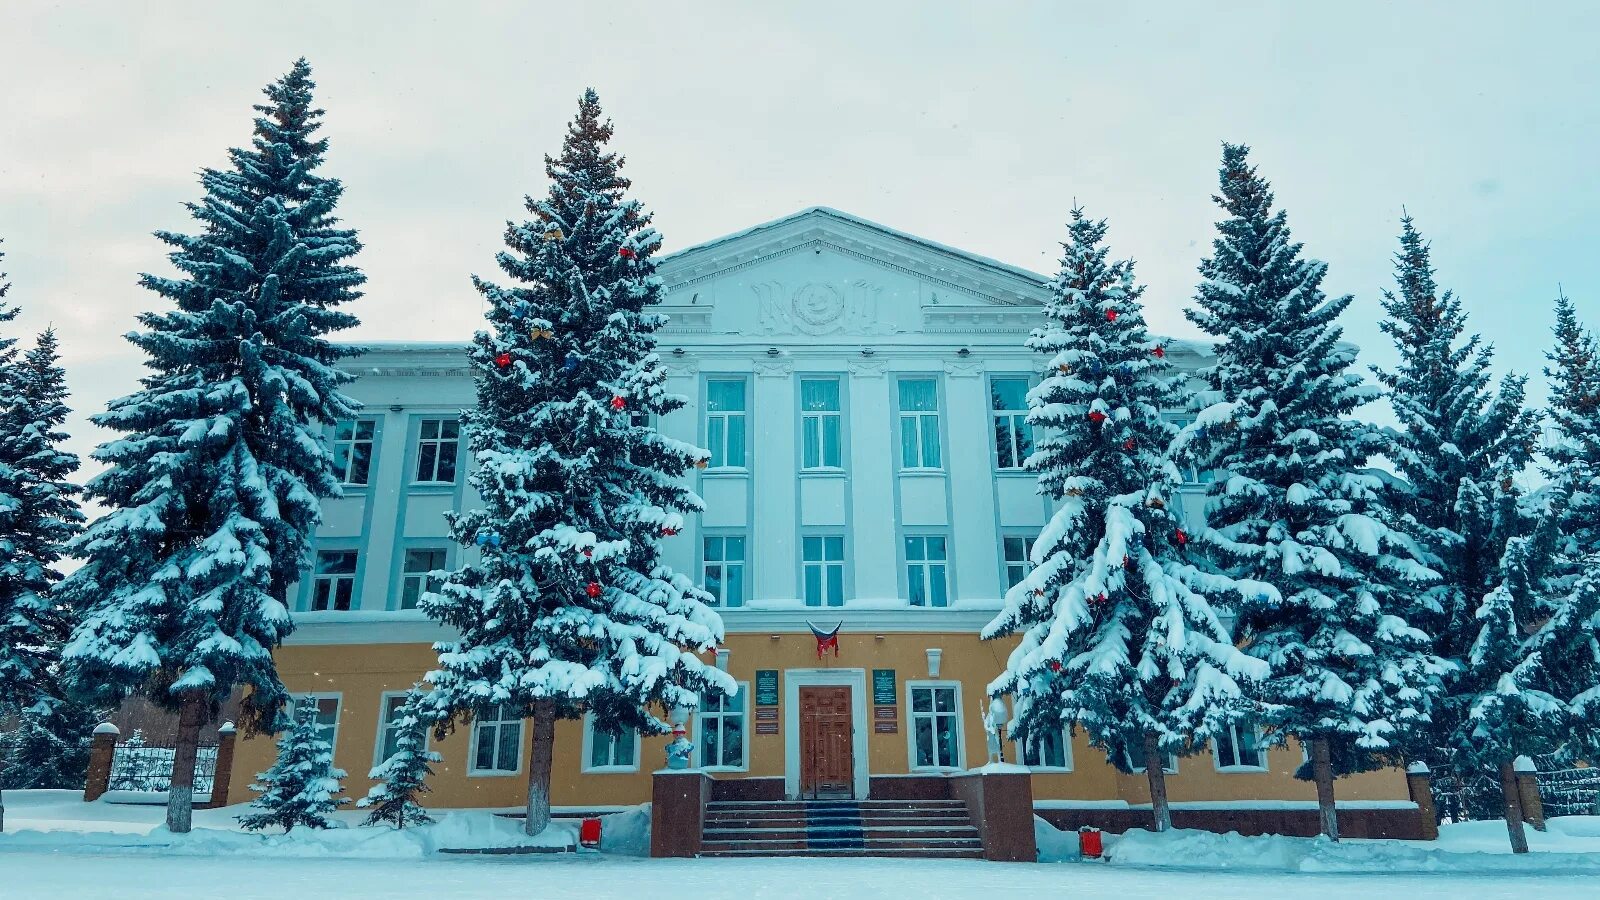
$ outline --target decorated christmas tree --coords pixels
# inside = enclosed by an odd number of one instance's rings
[[[1356,351],[1342,341],[1337,319],[1353,298],[1329,298],[1321,291],[1326,265],[1301,257],[1301,245],[1291,242],[1285,212],[1273,210],[1271,188],[1248,163],[1246,146],[1224,145],[1218,202],[1224,211],[1211,257],[1203,261],[1192,321],[1216,339],[1216,363],[1202,373],[1216,397],[1176,438],[1173,451],[1192,462],[1225,472],[1208,491],[1207,526],[1194,537],[1231,575],[1265,585],[1242,602],[1236,637],[1246,652],[1272,666],[1258,696],[1271,710],[1264,723],[1269,741],[1295,740],[1309,749],[1324,835],[1338,838],[1332,779],[1397,751],[1401,737],[1427,724],[1431,699],[1447,666],[1429,652],[1429,636],[1408,623],[1438,575],[1418,559],[1425,556],[1412,537],[1392,526],[1399,517],[1385,504],[1384,477],[1361,467],[1382,446],[1373,429],[1349,416],[1377,394],[1350,370]]]
[[[426,779],[434,774],[429,764],[441,761],[440,754],[427,750],[428,724],[422,717],[420,687],[415,685],[387,727],[393,732],[394,750],[380,764],[371,770],[368,777],[378,782],[356,805],[372,809],[363,825],[393,824],[396,829],[433,822],[433,818],[416,802],[416,797],[428,791]]]
[[[639,201],[627,199],[621,158],[605,148],[613,130],[592,90],[584,93],[559,157],[546,158],[549,194],[525,201],[532,220],[508,225],[499,261],[512,286],[475,280],[488,305],[489,330],[476,334],[470,354],[479,400],[464,422],[476,466],[469,479],[485,506],[451,517],[455,538],[481,553],[420,602],[425,613],[460,632],[459,639],[440,643],[426,713],[442,735],[455,722],[492,709],[533,718],[526,829],[536,835],[548,824],[550,773],[555,721],[592,714],[597,731],[635,729],[654,735],[668,730],[651,708],[694,707],[702,690],[734,691],[734,681],[696,656],[722,641],[722,624],[704,592],[660,562],[660,549],[702,505],[683,478],[708,456],[707,451],[662,436],[639,417],[669,415],[686,401],[663,390],[665,373],[654,351],[661,286],[652,258],[661,243]]]
[[[1180,475],[1165,453],[1175,429],[1162,411],[1182,407],[1185,393],[1160,341],[1147,333],[1131,261],[1107,262],[1106,227],[1075,208],[1061,269],[1045,307],[1048,325],[1033,332],[1027,346],[1048,357],[1041,384],[1029,393],[1028,425],[1041,437],[1026,466],[1038,474],[1039,491],[1060,505],[1032,547],[1033,570],[1006,594],[1004,611],[983,632],[985,638],[1022,634],[1004,673],[988,686],[992,696],[1012,695],[1011,737],[1025,746],[1061,739],[1062,730],[1080,725],[1119,769],[1146,771],[1157,831],[1170,828],[1162,761],[1240,724],[1247,733],[1260,714],[1239,683],[1268,675],[1268,665],[1237,650],[1212,605],[1212,598],[1237,600],[1260,587],[1204,571],[1193,553],[1177,495]]]
[[[349,797],[340,797],[345,771],[333,767],[333,749],[317,720],[317,704],[314,698],[306,697],[296,705],[293,717],[279,741],[277,758],[269,770],[259,774],[250,789],[261,793],[250,805],[259,811],[238,817],[242,827],[252,830],[281,826],[286,833],[297,826],[321,829],[332,825],[328,817],[339,806],[350,802]]]
[[[135,691],[180,714],[167,825],[175,833],[188,831],[198,732],[220,703],[243,686],[246,730],[271,730],[286,698],[271,652],[293,628],[284,598],[299,575],[320,517],[319,499],[340,492],[321,433],[327,425],[354,412],[338,388],[351,379],[334,365],[353,350],[330,342],[328,335],[357,324],[341,307],[358,297],[363,275],[347,262],[361,245],[333,214],[343,188],[338,180],[317,175],[328,143],[314,136],[323,113],[313,105],[310,68],[303,60],[266,89],[249,149],[232,149],[228,168],[202,170],[203,199],[189,207],[198,233],[158,232],[178,276],[145,275],[140,282],[171,305],[139,316],[143,329],[127,336],[147,356],[142,390],[115,400],[93,421],[125,435],[101,445],[93,455],[107,468],[88,483],[87,495],[108,510],[71,547],[85,562],[61,585],[61,594],[85,613],[63,655],[74,690],[93,701],[114,704]]]

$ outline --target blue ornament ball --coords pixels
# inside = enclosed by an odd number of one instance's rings
[[[569,352],[564,359],[563,366],[564,370],[569,371],[575,370],[578,364],[578,360],[575,354]]]

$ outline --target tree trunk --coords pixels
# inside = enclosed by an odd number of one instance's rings
[[[552,701],[539,701],[534,704],[533,714],[532,741],[528,778],[528,793],[524,828],[527,835],[532,836],[541,833],[550,823],[550,790],[555,722],[555,707]]]
[[[1529,849],[1524,824],[1524,819],[1514,766],[1511,761],[1505,761],[1498,766],[1504,801],[1504,816],[1513,853],[1528,853]]]
[[[1145,769],[1150,792],[1155,831],[1164,832],[1171,829],[1171,816],[1165,781],[1164,764],[1157,734],[1148,731],[1144,738],[1144,747]]]
[[[192,692],[184,695],[181,704],[167,810],[167,827],[171,833],[188,833],[192,828],[193,788],[200,730],[207,716],[206,700],[200,693]]]
[[[1339,835],[1334,790],[1334,777],[1332,769],[1330,744],[1326,737],[1316,737],[1311,740],[1311,756],[1317,797],[1321,834],[1333,841],[1339,841]]]
[[[4,803],[3,791],[0,791],[0,833],[4,833],[4,814],[5,810]]]

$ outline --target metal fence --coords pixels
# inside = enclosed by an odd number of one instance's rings
[[[1437,815],[1441,822],[1496,819],[1504,815],[1504,801],[1498,774],[1489,770],[1460,772],[1444,768],[1435,770],[1431,785]],[[1573,815],[1600,815],[1600,767],[1576,767],[1558,763],[1550,757],[1535,758],[1535,776],[1545,817]]]
[[[1600,814],[1600,767],[1579,767],[1561,768],[1543,765],[1547,762],[1541,758],[1537,777],[1540,793],[1546,816],[1583,815]]]
[[[108,791],[164,792],[170,789],[174,756],[176,751],[174,747],[147,745],[142,742],[126,741],[117,744],[113,754]],[[200,745],[197,753],[193,789],[196,794],[207,794],[212,791],[217,759],[217,745]]]

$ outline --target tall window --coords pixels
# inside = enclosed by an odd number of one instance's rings
[[[902,468],[940,468],[941,461],[937,382],[933,379],[902,379],[898,383]]]
[[[442,548],[405,549],[403,563],[402,580],[399,609],[415,609],[422,594],[438,589],[438,579],[428,577],[431,571],[443,569],[446,565],[446,550]]]
[[[706,431],[708,448],[711,454],[709,466],[713,468],[742,468],[746,466],[746,383],[743,379],[725,380],[707,381],[707,412]]]
[[[588,750],[584,771],[607,770],[636,770],[639,764],[637,731],[628,727],[611,731],[595,727],[592,716],[585,719],[585,727],[588,734]]]
[[[739,607],[745,603],[745,538],[741,536],[709,535],[703,539],[704,558],[703,583],[706,589],[716,600],[717,605],[727,607]]]
[[[912,606],[944,607],[948,605],[947,582],[947,542],[944,536],[906,536],[904,541],[910,602]]]
[[[426,483],[454,483],[456,479],[457,461],[459,449],[459,421],[454,419],[425,419],[420,422],[418,445],[416,481]]]
[[[803,469],[842,469],[840,380],[831,379],[804,379],[800,381],[802,414],[803,450]]]
[[[310,609],[315,610],[351,610],[358,562],[358,550],[326,550],[318,552],[315,563]]]
[[[1007,588],[1013,587],[1021,582],[1031,569],[1031,554],[1033,538],[1020,535],[1007,535],[1002,538],[1002,546]]]
[[[370,468],[373,454],[376,424],[375,420],[355,419],[338,421],[335,425],[331,448],[333,459],[333,471],[343,485],[362,486],[369,484]]]
[[[1267,767],[1266,753],[1261,744],[1256,728],[1248,724],[1232,724],[1214,739],[1213,750],[1217,768],[1222,771],[1265,771]]]
[[[336,745],[340,703],[339,695],[323,694],[310,695],[316,707],[315,723],[318,736],[327,741],[331,747]],[[293,702],[297,705],[300,701],[297,697]]]
[[[841,606],[843,602],[844,558],[843,536],[831,535],[826,536],[810,535],[802,538],[804,597],[807,606]]]
[[[702,700],[697,718],[700,733],[701,765],[705,767],[742,769],[746,767],[745,742],[746,726],[745,699],[749,684],[741,682],[734,696],[726,697],[718,692],[709,692]]]
[[[522,740],[522,719],[516,716],[509,705],[499,704],[478,713],[474,721],[473,732],[473,753],[471,769],[473,773],[488,774],[515,774],[520,769],[520,752]]]
[[[1022,764],[1032,769],[1036,769],[1070,771],[1072,767],[1070,745],[1066,731],[1062,729],[1050,729],[1034,735],[1030,740],[1019,744]]]
[[[380,765],[398,751],[398,743],[402,730],[400,726],[399,714],[406,701],[407,695],[403,693],[386,693],[382,695],[380,711],[379,743],[374,765]]]
[[[1130,773],[1141,774],[1145,772],[1142,748],[1131,751],[1125,751],[1124,758]],[[1173,752],[1168,752],[1163,755],[1163,773],[1168,774],[1178,774],[1178,755]]]
[[[909,686],[911,701],[912,756],[914,768],[959,768],[960,717],[956,685],[950,684],[913,685]]]
[[[995,435],[996,465],[998,469],[1021,469],[1033,448],[1032,428],[1026,421],[1028,409],[1027,399],[1028,383],[1026,379],[1006,378],[991,381],[991,397]]]

